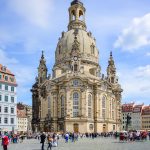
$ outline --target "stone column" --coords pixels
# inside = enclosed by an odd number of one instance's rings
[[[93,113],[94,121],[94,132],[97,132],[97,127],[98,113],[98,105],[97,107],[98,103],[98,91],[97,87],[94,87],[93,96],[93,108],[94,110],[93,111],[94,115]]]
[[[117,91],[115,92],[116,102],[116,126],[117,124],[116,130],[119,130],[120,132],[121,128],[121,91]],[[118,126],[119,126],[119,127],[118,128]]]

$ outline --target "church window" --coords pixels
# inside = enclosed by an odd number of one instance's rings
[[[75,20],[75,10],[73,10],[71,14],[72,16],[72,20]]]
[[[84,19],[83,12],[80,10],[79,13],[79,18],[82,22]]]
[[[79,95],[76,91],[74,94],[73,92],[73,117],[78,117],[79,113]]]
[[[88,118],[91,118],[92,116],[92,95],[90,93],[88,96]]]
[[[42,83],[42,77],[40,77],[40,83]]]
[[[49,96],[48,98],[48,107],[50,110],[51,106],[51,100]]]
[[[112,111],[112,119],[114,119],[114,111]]]
[[[102,102],[102,108],[105,109],[106,107],[106,99],[103,95]]]
[[[79,82],[78,80],[73,80],[73,86],[76,86],[74,87],[78,86]]]
[[[104,120],[105,116],[105,109],[102,109],[102,117]]]
[[[102,118],[105,118],[106,116],[106,97],[104,95],[102,98]]]
[[[61,96],[61,117],[64,117],[65,111],[65,100],[64,96]]]
[[[77,64],[74,64],[74,70],[76,73],[78,66]]]
[[[114,77],[111,77],[111,83],[114,83]]]
[[[111,117],[112,113],[111,115],[112,109],[112,104],[110,100],[110,119]]]
[[[95,53],[95,47],[92,43],[91,48],[91,54],[94,55]]]
[[[61,53],[61,45],[59,45],[58,52],[60,55]]]
[[[114,100],[112,98],[112,110],[114,110]]]

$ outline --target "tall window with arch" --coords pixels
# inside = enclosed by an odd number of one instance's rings
[[[79,20],[84,21],[84,16],[82,11],[80,9],[79,11]]]
[[[48,100],[48,116],[50,119],[51,113],[51,99],[49,95]]]
[[[72,10],[71,15],[71,17],[72,21],[76,19],[75,14],[75,10]]]
[[[106,97],[104,95],[102,98],[102,118],[106,118]]]
[[[88,96],[88,118],[92,118],[92,95],[90,93]]]
[[[91,46],[91,54],[94,55],[95,53],[95,47],[93,43]]]
[[[76,73],[78,69],[78,65],[76,64],[74,64],[74,70]]]
[[[78,92],[74,92],[73,95],[73,117],[78,117],[79,113],[79,93]]]
[[[62,94],[61,99],[61,117],[64,117],[65,115],[65,98]]]
[[[59,45],[58,48],[58,53],[61,54],[61,45]]]
[[[113,120],[115,116],[114,115],[115,103],[114,99],[112,99],[112,118]]]
[[[110,111],[109,115],[111,116],[109,116],[111,119],[112,115],[112,101],[110,99],[110,110],[108,111]]]

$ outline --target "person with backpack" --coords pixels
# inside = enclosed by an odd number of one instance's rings
[[[2,142],[3,150],[7,150],[7,147],[9,143],[9,139],[7,133],[5,132],[4,136],[2,138]]]
[[[50,148],[50,150],[52,149],[53,138],[49,135],[48,135],[47,139],[48,143],[48,146],[47,150]]]

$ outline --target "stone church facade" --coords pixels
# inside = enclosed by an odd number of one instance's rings
[[[78,0],[73,0],[69,9],[69,23],[67,32],[63,32],[59,40],[55,53],[55,63],[52,70],[53,74],[48,76],[46,63],[43,52],[41,57],[40,62],[38,69],[38,76],[36,79],[36,81],[31,90],[32,94],[33,112],[33,118],[32,123],[33,131],[45,131],[58,132],[62,131],[66,132],[78,132],[82,133],[89,132],[102,132],[121,131],[121,96],[122,90],[117,78],[116,73],[116,68],[111,51],[110,56],[108,63],[107,72],[107,76],[101,75],[101,68],[99,64],[99,52],[96,46],[96,41],[91,32],[87,32],[87,29],[85,21],[85,12],[86,10],[82,2]]]

